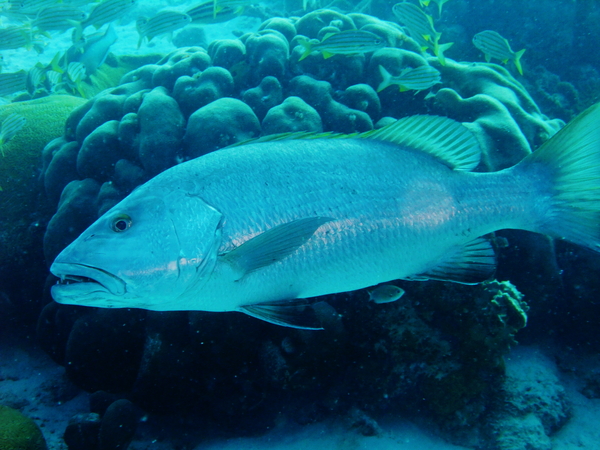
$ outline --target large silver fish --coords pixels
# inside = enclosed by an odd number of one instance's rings
[[[344,138],[274,139],[222,149],[171,168],[140,187],[96,221],[57,257],[50,270],[60,280],[51,290],[56,302],[110,308],[132,307],[159,310],[241,311],[271,322],[295,327],[318,328],[295,317],[300,299],[363,288],[396,279],[440,279],[468,283],[482,281],[493,273],[495,260],[491,244],[480,236],[504,228],[523,229],[565,238],[598,251],[600,247],[600,103],[586,111],[518,165],[496,173],[470,173],[479,164],[480,150],[472,134],[461,124],[442,117],[416,116],[403,119],[383,129]]]

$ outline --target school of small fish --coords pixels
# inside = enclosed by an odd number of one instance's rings
[[[42,54],[51,38],[66,32],[72,32],[72,45],[64,51],[57,53],[49,64],[36,63],[27,70],[0,74],[0,97],[10,97],[26,90],[32,95],[41,89],[51,93],[64,91],[71,94],[85,96],[84,82],[93,83],[92,76],[104,62],[118,36],[114,23],[126,20],[133,21],[139,37],[138,48],[158,37],[169,36],[190,24],[213,24],[228,21],[246,13],[260,2],[253,0],[206,0],[185,8],[164,9],[149,17],[135,13],[140,0],[1,0],[0,5],[0,50],[24,49]],[[436,30],[434,15],[439,19],[448,0],[420,0],[416,3],[405,0],[391,6],[391,14],[407,35],[418,43],[423,52],[431,52],[445,66],[445,52],[452,47],[453,42],[441,42],[442,33]],[[310,54],[321,54],[324,60],[339,55],[370,54],[388,45],[386,38],[370,31],[354,29],[328,33],[320,40],[298,39],[298,45],[303,48],[299,61],[306,59]],[[377,89],[381,91],[396,84],[401,92],[411,90],[417,92],[430,89],[441,82],[440,73],[432,67],[403,67],[400,74],[391,74],[386,67],[379,66],[381,80]],[[505,64],[512,61],[518,73],[523,75],[521,59],[525,50],[513,51],[508,40],[495,31],[485,30],[473,36],[473,45],[482,52],[487,62],[495,59]],[[370,10],[372,0],[363,0],[354,7],[353,12],[366,13]],[[318,1],[303,0],[303,10],[318,8]],[[0,53],[0,73],[4,63],[3,57]],[[333,21],[330,25],[334,30],[339,24]]]
[[[43,53],[50,39],[65,32],[72,32],[72,45],[63,52],[57,52],[49,64],[36,63],[28,70],[21,70],[11,73],[0,73],[0,98],[26,91],[33,95],[38,89],[44,89],[50,93],[63,91],[85,97],[83,82],[89,79],[104,62],[112,45],[119,39],[114,24],[126,18],[133,18],[139,36],[138,47],[158,36],[169,35],[191,23],[210,24],[230,20],[242,14],[249,5],[253,4],[253,0],[209,0],[196,4],[184,11],[164,9],[149,17],[134,14],[139,0],[104,0],[100,1],[74,0],[3,0],[0,4],[0,38],[0,51],[22,49]],[[0,71],[4,59],[0,54]]]

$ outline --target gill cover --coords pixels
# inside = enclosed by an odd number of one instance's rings
[[[50,271],[63,281],[53,287],[52,294],[56,301],[63,303],[102,307],[134,307],[160,311],[181,309],[178,299],[191,289],[200,288],[214,268],[221,237],[221,214],[198,197],[181,188],[167,190],[164,195],[156,195],[156,186],[151,182],[139,188],[103,215],[57,256]]]

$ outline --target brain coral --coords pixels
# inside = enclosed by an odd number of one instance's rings
[[[39,428],[34,421],[15,410],[6,406],[0,405],[0,450],[47,450],[46,442]]]
[[[18,114],[27,119],[24,127],[7,143],[3,146],[4,156],[0,155],[0,254],[0,283],[7,289],[14,286],[24,298],[37,298],[36,294],[24,294],[25,289],[37,290],[31,282],[30,270],[43,269],[42,258],[39,251],[45,218],[53,212],[45,203],[39,189],[39,159],[45,144],[63,133],[65,120],[74,108],[86,101],[82,99],[65,95],[55,95],[34,100],[8,104],[0,106],[0,123],[11,114]]]

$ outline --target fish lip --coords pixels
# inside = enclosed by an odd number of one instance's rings
[[[50,272],[59,278],[58,286],[61,286],[61,289],[68,289],[68,286],[72,285],[93,284],[104,289],[112,295],[121,296],[126,293],[126,283],[118,277],[102,269],[85,264],[75,263],[64,263],[56,262],[51,265]]]

